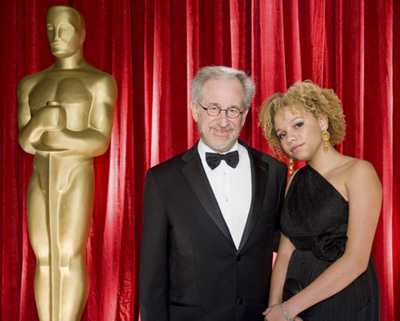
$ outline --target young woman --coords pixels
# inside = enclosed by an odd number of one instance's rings
[[[343,140],[345,133],[345,123],[340,101],[333,91],[321,88],[309,81],[294,84],[285,94],[275,94],[264,103],[260,115],[260,122],[265,136],[271,148],[281,157],[283,152],[291,158],[301,161],[306,161],[308,165],[294,172],[289,179],[285,202],[281,217],[281,238],[278,254],[272,274],[269,307],[264,313],[266,321],[275,321],[301,320],[308,321],[354,321],[361,320],[374,321],[380,319],[379,285],[371,256],[372,245],[381,207],[382,195],[381,183],[372,165],[366,161],[342,155],[333,146]]]

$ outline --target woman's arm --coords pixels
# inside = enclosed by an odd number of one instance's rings
[[[282,302],[282,294],[289,262],[292,254],[295,248],[291,242],[288,237],[281,233],[280,241],[279,245],[278,254],[274,266],[271,278],[270,294],[269,301],[269,307]]]

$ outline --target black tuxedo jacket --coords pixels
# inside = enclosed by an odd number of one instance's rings
[[[147,174],[145,186],[143,227],[140,269],[140,312],[142,321],[248,321],[263,320],[262,312],[267,308],[272,262],[273,240],[284,196],[287,174],[287,166],[270,156],[247,146],[241,142],[248,149],[250,158],[252,175],[252,203],[239,248],[236,249],[204,170],[197,149],[197,144],[187,151],[150,169]]]

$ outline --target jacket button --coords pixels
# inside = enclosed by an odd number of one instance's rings
[[[240,261],[241,260],[241,256],[239,255],[236,257],[236,261]]]
[[[237,298],[237,304],[239,305],[243,304],[243,299],[241,298]]]

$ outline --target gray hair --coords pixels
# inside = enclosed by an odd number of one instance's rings
[[[229,80],[238,79],[242,86],[244,95],[243,96],[243,102],[242,102],[244,110],[248,109],[252,101],[255,94],[255,85],[251,77],[247,76],[243,71],[228,67],[222,66],[207,66],[200,69],[197,73],[192,80],[191,88],[192,100],[198,106],[202,98],[202,91],[203,87],[208,80]]]

